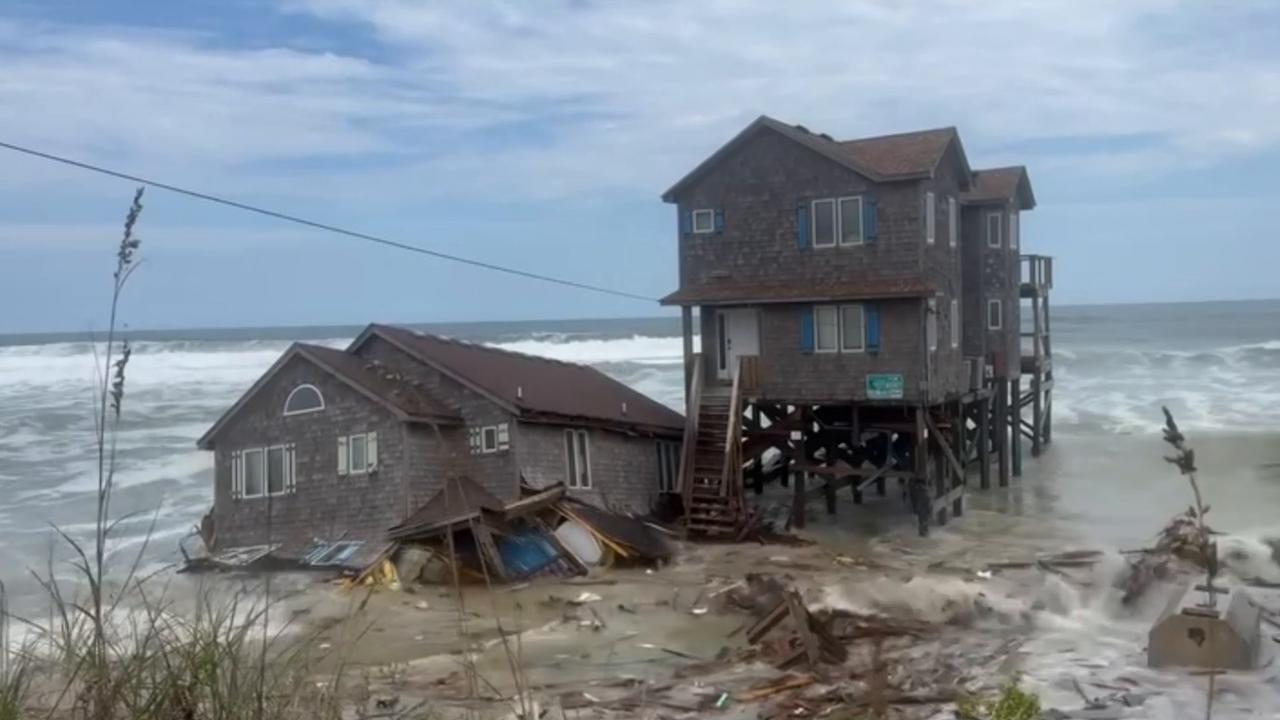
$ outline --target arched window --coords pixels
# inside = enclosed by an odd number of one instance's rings
[[[286,401],[284,409],[285,416],[324,410],[324,402],[321,394],[317,388],[309,384],[303,384],[292,390]]]

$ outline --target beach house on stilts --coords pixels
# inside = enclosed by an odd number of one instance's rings
[[[694,534],[736,535],[751,517],[745,487],[760,491],[772,480],[793,486],[793,523],[804,525],[806,500],[822,497],[834,513],[838,490],[847,487],[856,503],[872,488],[881,496],[892,479],[901,483],[921,533],[964,512],[964,495],[971,473],[987,488],[994,457],[1000,485],[1019,472],[1023,428],[1037,454],[1049,440],[1052,374],[1048,337],[1048,291],[1052,284],[1052,262],[1045,256],[1020,256],[1019,215],[1036,204],[1025,168],[973,170],[954,127],[845,141],[761,116],[667,191],[662,198],[678,208],[679,288],[662,301],[682,309],[687,408],[679,476],[687,529]],[[1023,337],[1022,298],[1030,299],[1034,321]],[[1021,394],[1022,373],[1031,374],[1031,393]]]

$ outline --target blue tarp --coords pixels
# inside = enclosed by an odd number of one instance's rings
[[[560,558],[557,550],[541,531],[527,530],[522,532],[502,537],[497,544],[499,554],[509,577],[520,578],[532,575],[544,569]]]

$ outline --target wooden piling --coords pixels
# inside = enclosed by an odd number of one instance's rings
[[[997,379],[994,384],[996,395],[995,410],[993,414],[998,470],[998,483],[1000,487],[1007,487],[1010,483],[1010,476],[1009,457],[1010,453],[1009,422],[1009,382],[1004,379]]]
[[[977,440],[978,446],[979,476],[981,489],[986,490],[990,488],[991,450],[990,444],[991,396],[987,395],[978,400],[978,436]]]
[[[929,453],[927,435],[926,410],[924,406],[916,406],[915,411],[915,428],[913,453],[914,465],[914,475],[910,482],[910,495],[912,508],[916,515],[919,535],[926,537],[929,533],[932,510],[932,495],[929,479]]]
[[[1011,465],[1013,477],[1022,477],[1022,426],[1021,413],[1022,399],[1020,378],[1015,377],[1011,382],[1009,415],[1008,423],[1011,427],[1010,437],[1011,447]]]

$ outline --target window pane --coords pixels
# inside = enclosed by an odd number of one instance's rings
[[[1000,301],[996,300],[991,300],[988,305],[988,323],[990,329],[996,330],[1001,328],[1001,319],[1002,309]]]
[[[840,212],[841,244],[862,244],[862,206],[860,198],[847,198],[840,201]]]
[[[1017,212],[1010,213],[1010,247],[1017,250],[1019,241],[1019,216]]]
[[[850,305],[841,307],[841,333],[842,349],[849,350],[862,350],[864,345],[863,310],[862,305]]]
[[[578,487],[578,480],[576,468],[576,455],[574,447],[574,436],[572,431],[566,431],[565,436],[565,453],[567,465],[567,485],[570,487]]]
[[[366,436],[362,435],[355,435],[350,437],[350,450],[349,454],[350,466],[350,471],[354,473],[363,472],[367,470],[367,459]]]
[[[287,398],[284,413],[289,414],[323,409],[323,401],[318,391],[310,385],[302,385],[293,390]]]
[[[836,242],[835,232],[836,230],[835,219],[836,205],[834,200],[821,200],[813,203],[813,216],[814,234],[813,245],[818,246],[833,246]]]
[[[487,427],[483,429],[483,439],[484,443],[483,447],[484,451],[489,452],[495,451],[497,448],[497,431],[496,427]]]
[[[245,497],[259,496],[263,494],[264,486],[263,450],[248,450],[243,453],[244,471],[244,493]]]
[[[577,438],[578,442],[578,465],[580,476],[580,486],[586,488],[591,487],[591,483],[588,458],[587,435],[585,431],[579,431]]]
[[[713,231],[713,210],[696,210],[693,216],[693,223],[694,231],[700,233]]]
[[[838,327],[837,311],[835,306],[817,306],[815,310],[816,342],[816,349],[829,351],[837,349]]]
[[[1001,216],[998,214],[990,214],[987,218],[987,223],[988,243],[990,247],[995,248],[1001,247]]]
[[[272,448],[267,451],[267,488],[269,493],[274,494],[284,493],[285,488],[285,477],[286,471],[285,452],[283,448]]]

